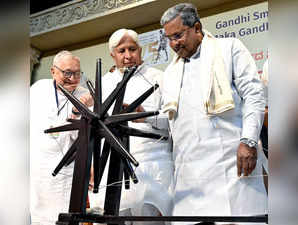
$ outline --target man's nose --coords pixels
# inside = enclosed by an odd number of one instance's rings
[[[125,58],[130,59],[132,54],[131,53],[131,52],[127,50],[126,52],[125,50]]]
[[[180,44],[178,40],[174,40],[170,42],[170,46],[173,48],[178,48],[176,47],[180,45]]]
[[[174,45],[176,46],[181,44],[181,39],[174,39],[173,42]]]
[[[72,76],[68,78],[69,80],[73,81],[77,80],[77,79],[73,73]]]

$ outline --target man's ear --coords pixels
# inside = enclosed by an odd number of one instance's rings
[[[54,78],[55,73],[53,65],[50,70],[52,77]]]
[[[202,27],[200,22],[199,21],[194,24],[196,34],[197,33],[201,33],[202,31],[201,32]]]

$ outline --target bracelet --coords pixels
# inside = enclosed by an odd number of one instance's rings
[[[76,115],[77,116],[81,115],[82,114],[78,111],[74,111],[74,109],[72,109],[72,114]]]

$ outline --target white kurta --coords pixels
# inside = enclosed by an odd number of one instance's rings
[[[149,203],[156,207],[164,215],[170,215],[172,208],[171,187],[173,176],[173,165],[171,153],[170,154],[168,141],[162,141],[154,139],[135,137],[130,137],[130,152],[140,164],[135,171],[139,181],[138,185],[130,182],[130,189],[126,190],[122,186],[122,192],[120,206],[120,210],[127,208],[133,208],[134,215],[141,215],[140,209],[144,203]],[[130,104],[142,94],[158,82],[161,78],[162,72],[156,69],[145,66],[140,66],[135,74],[129,81],[127,85],[124,99],[124,103]],[[157,117],[147,118],[145,123],[139,123],[129,122],[128,126],[138,129],[163,135],[167,134],[168,124],[166,115],[161,115]],[[107,73],[103,78],[102,84],[103,86],[103,101],[113,91],[116,85],[122,80],[123,76],[117,69],[112,73]],[[154,93],[149,96],[142,105],[146,111],[156,111],[160,109],[161,101],[160,89],[156,89]],[[104,202],[106,179],[106,175],[108,167],[107,164],[105,171],[103,180],[98,194],[94,195],[89,195],[91,202],[91,207],[96,206],[104,207]]]
[[[262,176],[262,169],[260,161],[250,176],[245,178],[237,178],[236,156],[241,137],[250,138],[257,141],[261,127],[264,108],[264,98],[261,83],[258,78],[255,64],[248,51],[238,39],[220,39],[220,44],[224,61],[226,65],[226,69],[232,88],[235,109],[223,113],[216,116],[207,116],[204,110],[202,95],[200,91],[200,78],[205,74],[199,74],[201,62],[199,50],[184,66],[184,73],[181,88],[177,115],[171,123],[173,142],[173,155],[175,166],[174,205],[173,216],[215,216],[248,215],[262,214],[267,213],[267,198]],[[171,85],[171,74],[168,73],[170,65],[165,72],[163,95],[167,95]]]
[[[45,134],[44,131],[49,128],[62,125],[66,123],[66,118],[70,117],[73,106],[61,92],[57,92],[59,106],[57,107],[54,85],[52,79],[46,79],[35,82],[30,89],[30,192],[31,196],[30,209],[32,224],[49,225],[54,225],[58,218],[58,214],[64,212],[68,212],[73,171],[73,163],[67,167],[63,167],[59,174],[53,177],[52,173],[77,136],[77,131],[67,132],[63,132],[52,134]],[[72,93],[77,97],[88,91],[83,88],[79,87]],[[58,108],[61,110],[58,116]]]

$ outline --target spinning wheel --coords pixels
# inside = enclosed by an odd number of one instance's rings
[[[127,122],[141,118],[158,115],[158,111],[142,112],[134,112],[136,108],[149,97],[158,86],[156,85],[148,90],[127,107],[123,109],[123,101],[126,85],[138,67],[133,67],[125,71],[122,81],[118,83],[116,87],[104,102],[102,102],[101,60],[98,59],[96,65],[96,74],[95,89],[90,81],[87,82],[88,89],[94,100],[94,108],[92,112],[75,97],[60,85],[58,87],[81,114],[81,119],[68,119],[69,124],[45,130],[45,133],[61,132],[75,130],[79,130],[78,137],[52,173],[55,177],[63,167],[68,165],[74,160],[74,169],[69,210],[72,213],[86,213],[86,203],[90,174],[91,160],[93,156],[94,184],[93,192],[97,193],[108,158],[110,153],[110,159],[107,184],[122,183],[123,175],[125,179],[125,188],[129,188],[129,177],[136,184],[138,181],[131,164],[138,166],[139,164],[133,156],[129,152],[129,136],[134,136],[159,139],[166,138],[156,134],[143,131],[134,128],[128,127]],[[106,215],[118,215],[120,202],[122,185],[107,185],[104,209]],[[115,103],[112,115],[107,114],[114,101]],[[101,142],[104,137],[105,141],[101,151]]]
[[[135,109],[158,87],[157,85],[149,89],[126,108],[122,108],[126,84],[133,75],[137,68],[133,67],[125,71],[122,81],[117,86],[106,100],[102,103],[101,62],[99,58],[96,65],[96,80],[94,88],[91,82],[87,82],[88,89],[94,100],[94,107],[93,112],[91,111],[70,93],[61,86],[58,86],[65,95],[79,111],[82,115],[79,120],[69,119],[69,124],[45,130],[45,133],[79,130],[78,137],[68,151],[54,170],[53,175],[58,174],[62,167],[68,165],[74,160],[74,168],[73,179],[69,209],[69,213],[60,213],[56,225],[77,225],[81,222],[92,222],[114,224],[122,224],[126,221],[184,221],[201,222],[200,224],[210,224],[210,222],[243,222],[268,223],[268,215],[244,216],[171,216],[156,217],[148,216],[119,216],[119,209],[122,185],[107,185],[106,192],[104,210],[104,215],[86,214],[86,204],[90,174],[91,160],[93,156],[94,182],[94,187],[93,192],[98,192],[98,188],[109,156],[110,156],[107,184],[118,183],[122,184],[123,178],[127,181],[131,178],[134,183],[138,181],[131,164],[138,166],[139,164],[129,152],[129,136],[135,136],[160,139],[165,138],[157,134],[145,132],[140,130],[128,127],[127,122],[133,120],[149,116],[158,115],[158,111],[135,113]],[[116,102],[111,116],[107,113],[114,102]],[[101,142],[104,137],[105,141],[101,150]],[[125,188],[129,188],[129,182],[125,182]]]

